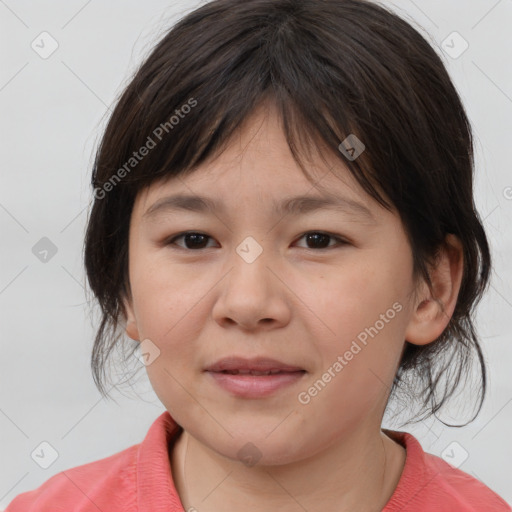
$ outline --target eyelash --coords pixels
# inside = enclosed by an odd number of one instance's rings
[[[348,241],[336,235],[327,232],[319,231],[308,231],[301,235],[298,240],[302,239],[307,235],[314,234],[318,234],[326,236],[337,241],[339,244],[332,246],[318,249],[312,248],[306,248],[304,249],[315,251],[323,251],[350,244]],[[209,248],[191,249],[177,245],[175,241],[185,236],[190,234],[199,235],[212,239],[213,238],[204,233],[193,231],[185,231],[164,241],[164,246],[169,246],[174,245],[178,249],[197,252]]]

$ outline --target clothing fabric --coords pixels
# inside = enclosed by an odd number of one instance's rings
[[[166,411],[154,421],[143,441],[109,457],[62,471],[50,478],[36,489],[20,494],[10,503],[5,512],[185,512],[174,485],[169,457],[169,448],[183,430]],[[386,430],[387,434],[406,448],[406,461],[397,487],[382,512],[512,512],[511,507],[495,493],[475,478],[448,464],[441,458],[424,452],[418,440],[409,433]]]

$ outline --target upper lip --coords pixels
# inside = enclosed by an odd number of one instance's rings
[[[235,356],[222,358],[206,368],[205,371],[215,372],[219,372],[227,370],[260,371],[279,370],[285,372],[305,371],[304,369],[296,366],[290,365],[274,359],[263,357],[250,358],[234,357]]]

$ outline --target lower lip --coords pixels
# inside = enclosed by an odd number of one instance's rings
[[[231,374],[219,372],[206,372],[210,374],[218,385],[227,391],[237,396],[245,398],[260,398],[268,396],[279,390],[296,383],[304,376],[306,372],[292,372],[258,376],[252,375]]]

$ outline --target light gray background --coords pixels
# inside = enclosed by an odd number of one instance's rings
[[[1,67],[0,76],[1,177],[0,201],[1,249],[0,282],[1,334],[0,385],[0,510],[18,494],[36,487],[60,471],[110,455],[142,441],[151,423],[165,410],[154,393],[144,372],[130,395],[112,392],[117,403],[102,400],[92,381],[88,365],[96,320],[88,318],[81,251],[88,206],[92,196],[89,184],[93,151],[105,125],[105,114],[133,70],[171,23],[200,3],[153,0],[149,2],[81,0],[39,2],[0,0]],[[512,407],[512,383],[510,378],[512,293],[510,260],[512,241],[512,175],[510,167],[512,96],[512,1],[440,1],[398,0],[390,4],[436,45],[461,95],[475,131],[477,175],[476,198],[491,244],[496,266],[490,291],[479,307],[478,327],[491,373],[489,396],[478,419],[463,429],[447,428],[434,419],[404,428],[418,437],[425,450],[440,456],[452,444],[456,458],[469,454],[460,468],[481,480],[512,503],[512,489],[510,476]],[[43,441],[48,441],[60,455],[48,469],[41,469],[29,455]],[[30,46],[43,30],[49,32],[60,47],[44,60]],[[443,52],[442,44],[455,30],[468,42],[469,48],[456,59]],[[44,264],[31,251],[42,237],[50,238],[58,252]],[[453,37],[447,41],[456,50],[462,47]]]

